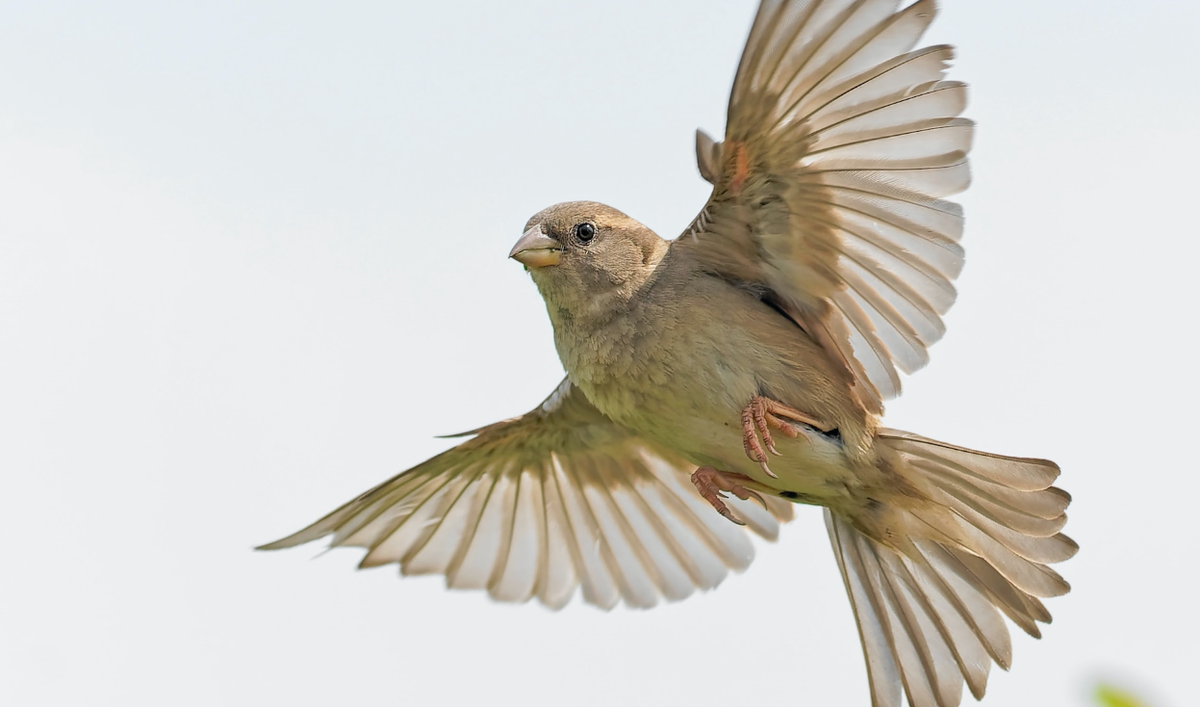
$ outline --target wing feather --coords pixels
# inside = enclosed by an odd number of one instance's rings
[[[608,609],[621,602],[638,608],[683,599],[698,589],[714,588],[730,572],[745,569],[754,555],[746,532],[713,512],[686,478],[692,468],[681,459],[608,420],[566,381],[539,408],[524,416],[476,430],[472,439],[374,488],[297,533],[262,548],[278,550],[332,535],[331,546],[365,547],[361,568],[397,563],[403,575],[444,574],[451,589],[483,589],[499,601],[524,602],[535,597],[551,608],[561,608],[580,587],[585,601]],[[752,531],[769,539],[777,537],[780,523],[792,518],[791,504],[773,498],[770,513],[752,505],[734,504]]]
[[[899,10],[897,0],[765,0],[759,8],[731,93],[725,142],[697,138],[702,174],[715,185],[708,204],[674,247],[693,251],[710,271],[767,291],[850,372],[860,398],[871,410],[882,411],[882,401],[900,393],[898,372],[913,373],[928,362],[928,348],[945,334],[941,317],[956,299],[953,284],[963,265],[961,208],[943,198],[968,187],[973,124],[960,116],[967,103],[965,84],[943,79],[953,49],[944,45],[912,50],[936,14],[933,0],[921,0]]]

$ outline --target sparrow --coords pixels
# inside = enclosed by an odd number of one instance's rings
[[[448,587],[485,589],[496,600],[563,607],[579,587],[586,603],[646,607],[717,586],[729,572],[745,569],[754,553],[746,530],[773,541],[796,503],[823,506],[827,529],[857,622],[874,707],[898,707],[905,692],[912,707],[955,707],[964,687],[982,699],[992,663],[1008,670],[1013,652],[1005,617],[1034,638],[1051,618],[1041,599],[1066,594],[1070,586],[1049,565],[1069,559],[1079,547],[1062,532],[1071,496],[1052,485],[1060,471],[1053,462],[976,451],[881,426],[884,402],[901,392],[900,375],[923,367],[957,293],[952,285],[963,265],[963,211],[945,197],[967,188],[973,124],[964,118],[966,85],[943,78],[954,51],[946,44],[913,49],[937,12],[932,0],[899,7],[896,0],[762,0],[731,91],[724,141],[696,132],[698,171],[713,187],[709,201],[679,237],[669,242],[617,209],[590,201],[554,205],[531,217],[509,256],[524,264],[545,302],[566,377],[537,409],[473,431],[463,443],[375,487],[293,535],[262,547],[278,550],[332,535],[331,546],[365,547],[362,568],[397,562],[403,575],[444,574]]]

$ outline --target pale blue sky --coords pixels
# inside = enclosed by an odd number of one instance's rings
[[[367,488],[449,445],[432,437],[508,417],[536,405],[561,377],[542,302],[520,266],[504,258],[529,214],[559,200],[605,200],[670,237],[686,226],[708,193],[693,164],[692,130],[721,134],[727,91],[756,2],[548,1],[520,3],[0,3],[0,535],[0,703],[17,705],[444,704],[866,705],[868,697],[858,638],[818,512],[810,510],[717,591],[648,612],[496,606],[481,595],[445,592],[439,578],[397,580],[394,567],[355,574],[358,551],[254,553],[248,548],[294,530]],[[1085,706],[1090,683],[1109,676],[1143,689],[1163,707],[1192,704],[1200,616],[1195,598],[1196,407],[1196,178],[1200,5],[1169,2],[948,0],[927,41],[957,44],[960,57],[950,76],[973,86],[968,116],[979,122],[972,189],[966,193],[968,263],[946,337],[888,412],[887,424],[975,448],[1056,459],[1075,501],[1067,529],[1083,550],[1061,569],[1076,589],[1048,603],[1056,619],[1040,642],[1017,637],[1012,674],[994,671],[985,705]]]

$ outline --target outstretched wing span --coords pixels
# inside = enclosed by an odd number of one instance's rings
[[[715,185],[708,203],[674,247],[692,249],[714,273],[761,289],[851,372],[857,393],[869,408],[881,412],[883,401],[901,392],[897,369],[910,374],[928,363],[927,348],[944,335],[942,316],[956,299],[953,283],[963,265],[961,208],[941,198],[965,189],[969,182],[967,155],[972,139],[972,122],[958,117],[967,102],[965,84],[942,79],[954,51],[946,45],[912,50],[937,11],[933,0],[921,0],[899,11],[897,0],[763,0],[740,63],[729,106],[725,141],[717,143],[700,132],[696,138],[700,173]]]
[[[729,523],[701,499],[686,475],[693,470],[682,459],[634,435],[596,410],[566,379],[549,398],[531,413],[476,430],[474,437],[359,496],[303,530],[259,549],[281,549],[332,535],[331,546],[356,546],[368,549],[360,567],[397,562],[405,575],[444,574],[450,588],[485,589],[499,601],[523,602],[535,597],[552,609],[565,605],[579,585],[587,602],[609,609],[619,601],[635,607],[653,607],[661,597],[679,601],[698,589],[714,588],[732,570],[744,570],[753,558],[753,547],[744,529]],[[752,502],[728,499],[753,532],[772,540],[793,512],[790,502],[768,497],[769,512]]]

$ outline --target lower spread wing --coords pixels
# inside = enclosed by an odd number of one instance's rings
[[[953,49],[944,45],[912,50],[936,12],[933,0],[921,0],[897,12],[898,0],[763,0],[756,18],[732,90],[725,141],[719,144],[699,133],[696,148],[701,174],[715,185],[711,199],[689,229],[672,247],[691,249],[716,273],[763,290],[850,371],[863,401],[876,410],[901,390],[897,368],[909,374],[928,362],[927,348],[944,334],[943,315],[955,300],[954,280],[963,266],[961,209],[940,198],[966,189],[972,124],[958,116],[967,103],[964,84],[942,80]]]
[[[744,530],[728,522],[700,498],[686,475],[694,469],[680,458],[633,435],[598,411],[566,380],[543,404],[526,415],[476,430],[474,437],[372,489],[303,530],[259,549],[284,549],[332,534],[331,546],[356,546],[368,549],[360,567],[397,562],[405,575],[444,574],[450,588],[485,589],[498,601],[524,602],[534,597],[553,609],[565,605],[579,585],[587,602],[609,609],[619,601],[638,607],[652,607],[661,597],[678,601],[698,589],[714,588],[731,571],[747,568],[754,550]],[[770,497],[767,512],[754,503],[730,499],[740,517],[759,535],[774,540],[781,522],[792,518],[792,504]]]

